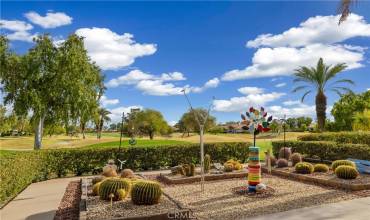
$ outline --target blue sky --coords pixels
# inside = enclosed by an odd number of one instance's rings
[[[99,64],[106,76],[107,90],[102,104],[113,112],[112,118],[117,121],[120,114],[133,106],[138,106],[160,110],[169,122],[177,121],[188,108],[184,98],[181,94],[181,89],[186,88],[194,106],[205,107],[212,103],[212,97],[215,96],[213,112],[219,122],[239,119],[239,113],[250,106],[265,106],[272,114],[280,117],[284,114],[291,116],[314,116],[314,96],[309,96],[303,104],[298,102],[302,94],[291,94],[293,69],[301,65],[313,65],[320,56],[329,63],[346,62],[350,68],[338,77],[353,79],[357,85],[351,88],[356,92],[362,92],[370,88],[370,37],[370,2],[358,2],[351,17],[345,23],[338,27],[336,13],[337,1],[319,2],[163,2],[33,2],[28,2],[1,2],[1,17],[3,25],[1,32],[11,38],[11,48],[18,53],[23,53],[34,44],[29,40],[37,33],[50,33],[56,43],[60,42],[70,34],[75,33],[85,37],[85,44],[91,58]],[[329,107],[339,98],[335,93],[327,93]]]

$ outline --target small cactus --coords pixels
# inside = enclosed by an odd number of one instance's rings
[[[233,164],[229,163],[225,163],[224,166],[224,171],[227,172],[232,172],[234,168]]]
[[[289,159],[291,155],[291,148],[284,147],[280,149],[279,154],[279,159],[284,159],[289,160]]]
[[[332,170],[335,171],[337,167],[341,165],[345,165],[349,166],[356,167],[355,163],[351,161],[347,160],[337,160],[333,162],[331,166]]]
[[[277,160],[277,167],[280,168],[287,167],[288,165],[288,160],[284,159],[285,158],[281,158]]]
[[[209,173],[211,165],[211,158],[209,154],[206,154],[204,157],[204,171],[205,173]]]
[[[302,155],[299,153],[293,153],[290,158],[292,162],[292,166],[295,166],[297,163],[302,162]]]
[[[314,167],[314,172],[327,172],[329,171],[329,167],[325,164],[315,164]]]
[[[162,194],[162,190],[160,184],[156,182],[152,181],[139,181],[132,187],[131,196],[133,203],[137,205],[150,205],[158,203]]]
[[[118,197],[118,201],[124,200],[127,196],[128,194],[126,190],[122,189],[118,189],[115,194],[116,197]]]
[[[183,165],[185,171],[185,175],[188,176],[194,176],[195,172],[195,166],[192,162],[191,164],[187,164]]]
[[[171,172],[173,175],[182,174],[180,175],[185,175],[185,171],[183,166],[179,165],[180,166],[175,166],[171,168]]]
[[[275,157],[271,155],[270,158],[270,162],[272,167],[274,167],[277,163],[277,161]]]
[[[355,179],[359,174],[355,167],[348,165],[341,165],[337,167],[336,166],[335,173],[338,178],[345,179]]]
[[[120,174],[121,178],[129,178],[133,176],[134,176],[134,172],[130,169],[124,169],[123,171],[122,169],[121,176]]]
[[[109,195],[113,193],[114,195],[113,200],[115,201],[120,199],[116,193],[118,189],[123,189],[127,192],[129,192],[131,187],[131,182],[125,179],[115,178],[110,178],[105,180],[100,184],[99,191],[99,195],[101,199],[106,200],[110,200],[110,199]]]
[[[95,196],[99,195],[99,189],[102,182],[97,182],[99,183],[95,183],[92,188],[92,194]]]
[[[310,163],[304,162],[300,162],[295,165],[295,170],[297,173],[304,174],[309,174],[313,173],[314,169],[314,166]]]
[[[102,175],[106,177],[116,177],[117,175],[116,168],[115,170],[114,166],[111,165],[107,165],[103,167],[103,170]]]

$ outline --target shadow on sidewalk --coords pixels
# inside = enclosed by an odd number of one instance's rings
[[[56,210],[51,210],[53,211],[44,212],[31,215],[26,218],[26,220],[53,220],[54,218],[54,217]]]

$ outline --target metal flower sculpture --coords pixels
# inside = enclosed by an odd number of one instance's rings
[[[256,137],[259,133],[266,132],[270,130],[269,126],[272,120],[272,116],[267,117],[267,113],[263,107],[262,107],[258,110],[252,107],[250,107],[246,114],[241,114],[242,122],[243,126],[242,128],[249,131],[249,133],[252,133],[254,138],[254,147],[255,145]]]

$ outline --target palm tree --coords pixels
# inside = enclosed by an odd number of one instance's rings
[[[325,65],[322,58],[320,58],[317,64],[316,68],[312,67],[306,67],[302,66],[295,70],[295,77],[294,82],[301,82],[307,85],[300,85],[293,89],[293,92],[301,91],[302,90],[306,90],[303,95],[301,99],[302,103],[304,101],[305,97],[313,91],[313,89],[316,90],[315,105],[316,103],[316,112],[319,130],[323,130],[325,125],[327,101],[325,94],[326,89],[336,92],[340,97],[346,92],[353,92],[346,87],[337,84],[345,83],[354,84],[353,80],[345,79],[337,80],[332,83],[328,86],[328,82],[332,80],[337,74],[346,69],[347,65],[343,63],[337,64],[333,66],[329,65]]]
[[[99,120],[97,128],[98,130],[98,134],[97,138],[100,139],[101,137],[102,130],[103,128],[104,122],[107,122],[111,120],[111,118],[107,115],[111,114],[111,112],[104,108],[100,108],[98,111],[99,115]]]

